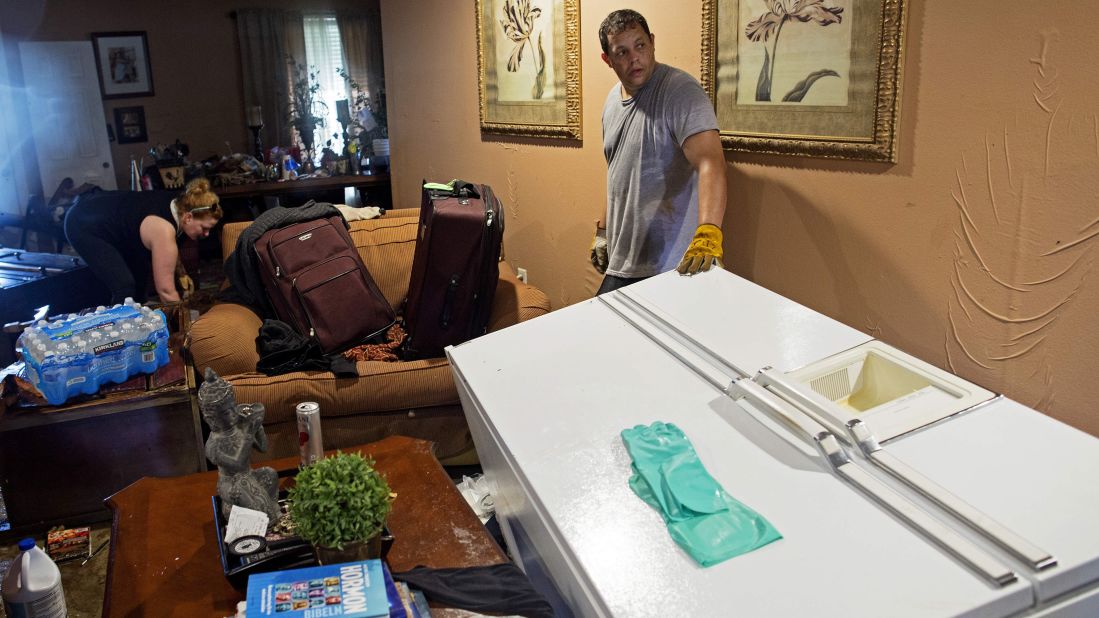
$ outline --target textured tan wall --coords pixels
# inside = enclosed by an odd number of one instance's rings
[[[1099,86],[1093,62],[1099,55],[1099,37],[1074,2],[1018,3],[931,0],[910,5],[897,166],[729,153],[729,205],[725,222],[727,262],[733,271],[926,360],[1099,435],[1099,415],[1092,412],[1099,385],[1092,375],[1099,335],[1091,317],[1099,303],[1092,236],[1099,232]],[[556,308],[591,297],[600,278],[586,262],[592,223],[605,209],[605,165],[601,149],[600,106],[615,76],[599,59],[598,25],[619,3],[588,1],[581,8],[584,143],[499,138],[479,134],[474,10],[469,2],[382,0],[396,200],[412,206],[420,178],[464,178],[491,183],[507,204],[507,262],[528,269],[531,282],[546,290]],[[636,2],[629,4],[646,15],[656,36],[656,58],[699,75],[700,1]]]

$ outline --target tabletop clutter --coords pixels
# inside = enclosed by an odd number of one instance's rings
[[[186,182],[199,177],[206,177],[215,188],[259,182],[351,175],[369,175],[388,172],[390,147],[388,138],[367,140],[362,136],[348,137],[342,152],[329,138],[324,147],[316,149],[296,145],[288,146],[273,146],[254,153],[232,152],[225,154],[213,154],[201,160],[191,160],[189,146],[178,139],[172,144],[159,144],[150,148],[146,156],[138,158],[131,157],[130,170],[130,189],[135,190],[168,190],[182,188]]]
[[[486,608],[531,616],[551,616],[552,609],[514,564],[458,569],[428,569],[421,567],[402,573],[391,573],[386,557],[394,540],[386,525],[396,495],[371,457],[356,452],[324,454],[318,403],[305,401],[295,407],[301,447],[301,466],[285,475],[269,467],[251,467],[251,449],[266,450],[267,442],[262,423],[264,407],[257,403],[237,403],[231,386],[208,367],[198,394],[200,410],[212,429],[206,445],[207,457],[219,467],[217,494],[213,499],[215,533],[225,576],[234,587],[246,589],[247,599],[238,606],[237,616],[295,618],[329,616],[417,618],[431,615],[427,598],[469,609]]]

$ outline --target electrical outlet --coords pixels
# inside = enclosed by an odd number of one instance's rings
[[[528,283],[527,274],[527,270],[520,267],[516,269],[516,275],[518,279],[524,283]]]

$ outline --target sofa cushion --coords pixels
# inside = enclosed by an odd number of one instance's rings
[[[418,221],[418,217],[397,217],[391,218],[387,215],[377,220],[352,222],[350,231],[352,239],[367,269],[390,305],[396,311],[400,311],[400,305],[407,295],[410,283],[412,263],[415,250]]]
[[[233,386],[238,403],[261,402],[266,408],[265,424],[289,421],[295,418],[295,406],[302,401],[314,401],[319,404],[324,417],[351,415],[366,412],[400,410],[456,404],[458,396],[449,364],[444,357],[406,362],[361,361],[356,364],[359,378],[338,378],[330,372],[313,371],[295,372],[274,376],[252,372],[226,377]]]

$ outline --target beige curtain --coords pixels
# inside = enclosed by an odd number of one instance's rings
[[[382,51],[382,38],[379,6],[377,0],[367,0],[362,10],[352,11],[338,11],[336,16],[348,72],[355,81],[366,86],[373,101],[384,95],[384,65]]]
[[[290,86],[288,58],[296,58],[300,65],[305,63],[305,46],[301,12],[270,9],[238,9],[236,13],[244,91],[245,110],[255,105],[262,106],[264,125],[261,135],[265,149],[278,145],[288,145],[292,143],[291,127],[288,123],[288,107]]]

